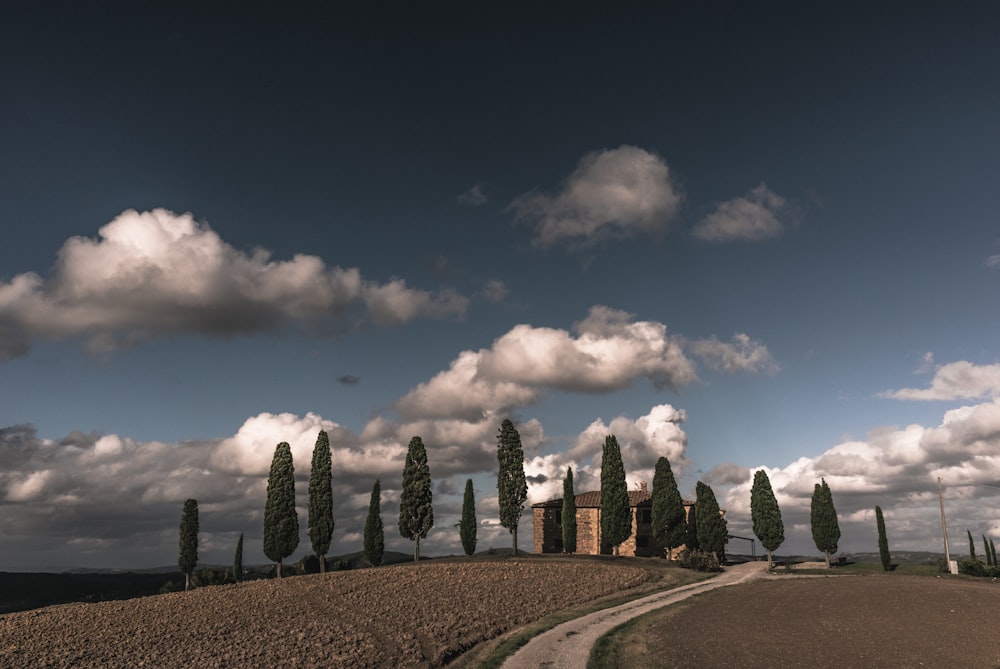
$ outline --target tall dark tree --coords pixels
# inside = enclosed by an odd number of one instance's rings
[[[504,419],[497,437],[498,441],[498,493],[500,524],[512,534],[514,556],[518,556],[518,547],[517,534],[520,517],[527,497],[527,485],[523,467],[524,455],[519,433],[509,419]]]
[[[561,513],[561,524],[563,547],[564,552],[571,555],[577,551],[577,525],[575,496],[572,467],[569,467],[563,483],[563,503]]]
[[[783,543],[784,537],[782,516],[768,477],[764,469],[760,469],[755,472],[751,493],[751,513],[753,524],[753,531],[767,552],[768,560],[768,570],[773,568],[773,552]]]
[[[197,551],[198,547],[199,517],[197,500],[187,499],[184,504],[180,524],[178,565],[185,577],[185,591],[190,588],[191,575],[196,566],[198,557]]]
[[[613,546],[613,555],[618,557],[620,545],[632,534],[632,513],[629,502],[625,473],[619,445],[614,435],[608,435],[603,446],[601,478],[601,501],[600,520],[602,541]]]
[[[725,562],[725,547],[728,541],[728,523],[722,514],[713,490],[710,486],[700,481],[696,483],[697,531],[698,542],[702,550],[713,553],[720,563]]]
[[[410,440],[404,468],[398,525],[401,536],[415,542],[414,561],[419,561],[420,539],[425,538],[434,524],[431,481],[427,453],[420,436],[415,436]]]
[[[266,556],[277,564],[277,578],[281,577],[282,561],[293,554],[299,543],[299,523],[295,504],[294,471],[291,449],[287,442],[282,442],[277,445],[272,461],[269,475],[264,520],[263,550]]]
[[[992,557],[993,562],[993,566],[999,566],[997,560],[997,556],[994,542],[992,538],[988,541],[990,541],[990,549]]]
[[[985,557],[986,555],[986,561],[988,566],[993,566],[992,555],[990,549],[989,544],[985,535],[982,535]]]
[[[673,559],[673,549],[683,544],[686,527],[686,513],[670,463],[665,457],[659,457],[655,466],[651,507],[652,533],[657,546],[666,549],[667,559]]]
[[[878,545],[881,563],[884,571],[889,571],[891,568],[891,557],[889,549],[883,512],[879,506],[875,507],[878,538]]]
[[[372,490],[368,515],[365,522],[363,538],[364,543],[363,547],[365,559],[373,566],[381,566],[384,554],[384,530],[383,523],[380,513],[380,481],[376,480]]]
[[[243,533],[241,533],[236,546],[233,563],[233,579],[238,582],[242,580],[243,572]]]
[[[325,572],[325,557],[330,548],[334,527],[332,489],[332,460],[328,436],[322,429],[318,435],[312,456],[309,485],[309,500],[308,515],[309,535],[313,551],[319,560],[320,572]]]
[[[685,548],[688,552],[692,552],[701,548],[698,540],[697,526],[698,509],[696,503],[687,509],[686,514],[686,520],[684,540],[684,544]]]
[[[815,484],[811,504],[811,531],[814,542],[818,550],[823,551],[827,567],[831,567],[830,554],[837,551],[839,539],[841,535],[835,507],[830,489],[823,478],[820,484]]]
[[[971,531],[967,529],[968,540],[969,544],[970,559],[974,561],[978,560],[976,554],[974,541],[971,534]]]
[[[462,513],[459,526],[460,532],[460,537],[464,552],[467,556],[471,557],[475,552],[477,541],[477,523],[475,507],[475,499],[472,479],[467,479],[463,500]]]

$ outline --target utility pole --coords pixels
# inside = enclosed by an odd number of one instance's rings
[[[946,561],[949,566],[949,571],[951,567],[950,554],[947,530],[943,501],[942,486],[941,477],[937,477],[939,492],[939,501],[943,534],[945,554]]]

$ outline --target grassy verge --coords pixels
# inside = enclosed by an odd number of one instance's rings
[[[610,608],[652,594],[707,579],[715,575],[671,567],[662,569],[662,575],[658,578],[625,592],[596,600],[545,617],[517,628],[495,639],[486,642],[464,653],[448,665],[450,669],[497,669],[512,655],[536,636],[563,623],[599,610]]]

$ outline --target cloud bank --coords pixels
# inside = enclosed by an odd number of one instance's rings
[[[1000,399],[946,411],[940,424],[931,428],[915,424],[904,427],[888,426],[873,431],[866,440],[844,441],[814,458],[801,458],[781,468],[765,468],[779,502],[785,525],[786,542],[796,550],[815,554],[809,527],[809,511],[814,484],[824,477],[832,490],[842,532],[840,547],[843,551],[877,551],[874,507],[879,504],[885,513],[891,549],[944,551],[936,482],[940,476],[945,489],[945,505],[953,552],[962,553],[965,528],[975,535],[1000,536],[1000,516],[995,512],[1000,498]],[[742,482],[728,490],[726,503],[731,533],[751,537],[749,502],[754,468],[748,468]]]
[[[401,324],[420,317],[462,316],[469,300],[454,292],[433,293],[410,288],[398,277],[383,285],[363,278],[358,268],[327,267],[318,256],[299,254],[288,260],[273,260],[264,248],[245,253],[234,249],[206,225],[187,215],[158,209],[146,212],[126,211],[99,229],[98,239],[75,237],[65,241],[49,278],[30,272],[0,283],[0,360],[26,354],[34,340],[85,337],[91,352],[104,353],[145,338],[182,333],[222,336],[249,334],[277,329],[292,323],[313,323],[340,328],[371,322],[385,326]]]
[[[675,216],[682,198],[671,178],[667,164],[655,154],[634,146],[624,145],[617,148],[592,152],[584,156],[557,194],[529,193],[519,196],[510,204],[518,219],[531,223],[535,229],[534,244],[544,248],[560,242],[586,245],[610,236],[626,237],[638,233],[649,233],[664,229]]]

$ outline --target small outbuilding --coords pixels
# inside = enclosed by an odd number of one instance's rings
[[[619,546],[619,556],[653,556],[659,554],[653,541],[651,515],[652,495],[644,481],[637,490],[629,490],[628,495],[632,516],[632,532],[627,540]],[[600,524],[601,502],[601,491],[591,491],[576,495],[577,554],[610,555],[614,549],[610,544],[602,541]],[[559,498],[532,505],[535,553],[563,553],[562,528],[562,515],[563,499]],[[684,500],[686,514],[695,503]]]

